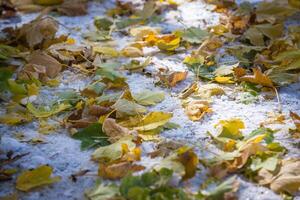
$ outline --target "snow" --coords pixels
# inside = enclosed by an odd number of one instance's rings
[[[22,126],[12,127],[0,124],[0,132],[1,136],[0,151],[5,153],[12,151],[16,154],[31,153],[8,166],[12,168],[16,168],[20,171],[36,167],[45,163],[53,167],[54,174],[63,177],[60,182],[26,193],[18,191],[19,197],[23,200],[40,200],[59,199],[63,200],[82,199],[84,190],[92,186],[97,178],[97,164],[89,160],[92,150],[80,151],[80,142],[71,138],[66,130],[61,129],[48,135],[40,135],[37,131],[39,122],[33,122]],[[193,122],[189,120],[181,106],[181,100],[176,96],[179,92],[193,82],[194,78],[193,72],[189,72],[187,79],[171,89],[155,86],[155,79],[147,77],[137,73],[126,73],[127,81],[132,92],[138,92],[146,89],[154,91],[164,91],[166,97],[164,101],[148,109],[152,111],[156,110],[168,112],[173,112],[172,122],[178,123],[181,127],[173,130],[164,131],[161,136],[171,140],[180,140],[190,145],[195,145],[199,156],[209,156],[209,151],[205,151],[205,148],[215,151],[209,142],[206,131],[215,132],[214,126],[220,119],[239,118],[245,122],[246,127],[242,132],[246,134],[259,127],[260,123],[268,119],[268,113],[279,110],[277,100],[264,100],[260,98],[257,102],[246,105],[231,98],[233,92],[232,88],[226,88],[226,94],[212,98],[212,108],[214,112],[206,116],[199,122]],[[211,11],[212,7],[200,1],[186,2],[179,6],[177,11],[171,11],[165,14],[166,20],[162,25],[165,31],[171,31],[180,28],[194,26],[203,28],[218,24],[219,14]],[[89,12],[88,16],[72,17],[65,17],[55,16],[62,25],[59,33],[66,33],[75,28],[80,27],[82,32],[71,31],[71,36],[77,40],[81,40],[81,35],[92,23],[94,16],[103,15],[106,9],[113,6],[112,1],[105,1],[105,6],[93,2],[89,6]],[[81,90],[91,79],[79,74],[74,77],[74,73],[68,70],[62,73],[62,84],[56,88],[44,88],[42,94],[38,97],[38,101],[49,102],[55,93],[70,89]],[[272,200],[282,198],[267,188],[258,186],[240,177],[241,187],[238,193],[239,199],[252,200]],[[279,90],[282,101],[283,113],[287,115],[289,111],[300,113],[300,84],[296,83]],[[187,69],[181,62],[187,53],[183,53],[169,56],[157,54],[153,57],[153,64],[146,69],[155,73],[159,67],[168,68],[171,70],[183,71]],[[290,139],[283,133],[278,133],[275,138],[289,150],[287,157],[300,157],[300,153],[296,145],[297,141]],[[154,143],[148,142],[143,144],[143,157],[141,163],[149,168],[160,160],[145,157],[146,153],[153,151]],[[15,175],[13,180],[2,182],[0,186],[0,197],[17,191],[15,187]],[[15,134],[21,132],[27,140],[40,136],[45,139],[46,143],[33,145],[16,140]],[[21,22],[5,21],[0,22],[1,28],[13,25],[19,26],[35,18],[36,14],[29,14],[21,16]],[[192,180],[194,189],[197,190],[199,184],[205,180],[205,169]],[[83,169],[92,170],[86,176],[80,177],[74,183],[69,176]],[[115,38],[120,49],[129,38]],[[206,83],[200,82],[200,85]]]

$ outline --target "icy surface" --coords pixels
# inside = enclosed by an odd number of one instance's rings
[[[83,193],[86,188],[93,186],[96,178],[97,164],[90,161],[90,155],[92,151],[80,151],[80,142],[71,138],[67,132],[63,130],[47,135],[41,135],[37,132],[38,122],[33,122],[26,125],[16,127],[0,126],[1,139],[0,150],[5,153],[11,151],[16,154],[31,153],[8,166],[22,170],[33,168],[43,164],[48,164],[54,168],[54,174],[62,177],[62,181],[53,185],[40,188],[28,193],[18,192],[20,198],[26,200],[43,200],[58,199],[62,200],[73,199],[83,199]],[[199,122],[193,122],[189,120],[181,106],[181,102],[176,94],[191,83],[194,79],[194,75],[190,72],[187,79],[174,88],[170,89],[155,86],[155,79],[138,74],[125,74],[132,93],[148,89],[154,91],[164,91],[166,96],[164,101],[148,109],[173,112],[172,121],[180,124],[181,128],[173,130],[165,131],[161,134],[164,138],[182,140],[191,145],[196,145],[200,156],[207,156],[203,147],[212,148],[207,143],[207,131],[214,132],[214,126],[220,119],[240,118],[245,122],[246,128],[242,131],[246,134],[259,127],[260,123],[268,119],[268,113],[278,110],[278,104],[276,100],[260,100],[255,103],[245,105],[229,97],[233,88],[227,88],[226,95],[213,98],[212,108],[214,112]],[[193,26],[204,28],[218,23],[220,15],[211,11],[212,7],[198,0],[180,5],[177,11],[171,11],[165,14],[166,20],[162,25],[166,32],[181,28]],[[105,5],[94,3],[89,5],[89,14],[81,17],[54,17],[66,27],[61,27],[60,33],[66,33],[75,28],[80,27],[82,32],[71,31],[71,36],[80,41],[82,33],[91,25],[94,16],[103,15],[105,10],[114,4],[109,1],[104,1]],[[282,198],[268,189],[251,183],[240,177],[241,187],[238,193],[240,200],[276,200]],[[90,79],[81,75],[73,77],[74,73],[66,70],[62,75],[62,84],[50,92],[46,87],[42,92],[43,97],[49,100],[54,93],[70,88],[80,90],[89,83]],[[282,99],[283,113],[287,114],[290,110],[294,112],[300,113],[300,84],[298,83],[280,89],[279,93]],[[187,69],[181,62],[186,53],[176,55],[170,56],[156,54],[153,59],[153,65],[148,68],[149,72],[165,66],[171,70],[183,71]],[[292,140],[282,133],[278,133],[276,137],[289,151],[286,157],[300,157],[300,153],[296,145],[297,141]],[[7,181],[0,184],[0,196],[7,195],[16,191],[15,178],[11,181]],[[0,21],[1,28],[13,25],[20,25],[34,19],[35,14],[22,15],[20,22],[12,21]],[[15,136],[19,133],[24,134],[26,140],[37,137],[42,137],[47,143],[34,145],[19,141]],[[76,183],[71,180],[70,175],[86,168],[92,171],[87,176],[79,177]],[[145,158],[140,162],[148,167],[156,164],[160,160]],[[205,177],[204,170],[202,174],[194,178],[192,182],[196,183],[195,190]],[[153,144],[146,142],[143,146],[143,152],[150,152],[153,148]],[[129,38],[115,38],[121,48]],[[141,2],[136,0],[136,4]]]

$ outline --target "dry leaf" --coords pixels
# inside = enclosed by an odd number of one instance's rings
[[[189,102],[188,102],[186,106],[185,107],[185,112],[187,116],[188,116],[190,120],[195,121],[201,120],[206,113],[208,113],[212,112],[212,109],[211,109],[208,101],[197,100],[193,100]]]
[[[30,48],[34,48],[37,45],[41,44],[45,41],[54,39],[56,33],[58,29],[58,23],[53,19],[49,17],[45,18],[43,18],[34,20],[28,24],[24,24],[19,30],[18,38],[22,38],[24,37],[27,43]]]
[[[63,4],[57,7],[57,11],[62,14],[64,15],[71,16],[79,16],[87,14],[87,1],[85,0],[64,0]]]
[[[127,47],[124,48],[124,50],[123,48],[121,52],[123,56],[128,57],[142,57],[144,55],[142,50],[138,48],[130,46]]]
[[[28,62],[19,73],[18,76],[19,79],[27,80],[31,80],[33,78],[43,81],[47,81],[47,80],[55,78],[60,72],[62,69],[62,65],[54,58],[42,51],[34,51],[29,57]]]
[[[282,165],[279,172],[272,180],[270,186],[271,189],[276,192],[286,192],[290,194],[293,194],[300,191],[300,163],[299,159],[288,159],[282,161]]]
[[[115,119],[107,118],[106,118],[103,123],[102,129],[106,134],[106,135],[110,137],[109,140],[111,142],[115,142],[121,138],[127,135],[133,134],[133,132],[126,128],[121,126],[122,125],[117,124]]]
[[[158,76],[163,83],[171,87],[174,87],[177,83],[186,79],[188,73],[187,71],[183,72],[178,72],[178,71],[176,72],[171,72],[163,73],[159,72],[158,75]]]
[[[125,162],[114,163],[110,164],[106,164],[100,163],[98,173],[99,176],[105,178],[103,179],[108,179],[113,180],[122,178],[127,175],[134,172],[140,171],[145,169],[145,167],[143,166],[134,164],[130,162],[125,161]]]
[[[240,81],[244,81],[253,83],[268,87],[274,87],[272,82],[270,78],[268,78],[268,76],[262,73],[260,69],[254,68],[253,71],[254,74],[252,75],[245,75],[239,78]]]

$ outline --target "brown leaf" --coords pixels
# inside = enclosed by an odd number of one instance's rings
[[[87,13],[87,1],[85,0],[64,0],[64,3],[61,5],[57,7],[57,11],[62,14],[64,15],[71,16],[77,16],[86,15]]]
[[[111,112],[112,109],[108,107],[96,105],[92,105],[87,109],[89,109],[88,113],[91,115],[98,117],[103,116],[101,115],[109,114],[107,113]]]
[[[31,77],[38,79],[42,81],[46,81],[50,78],[52,79],[56,77],[62,69],[62,65],[54,58],[42,51],[34,51],[29,57],[28,62],[20,72],[17,76],[21,79],[27,80],[33,78]]]
[[[176,150],[183,146],[183,144],[179,142],[173,141],[163,141],[157,145],[157,149],[149,154],[151,157],[152,158],[158,157],[158,156],[162,157],[166,157],[170,155],[170,153],[171,153]]]
[[[177,83],[186,79],[188,73],[187,71],[183,72],[176,71],[174,72],[163,72],[165,73],[160,72],[159,71],[158,76],[163,83],[171,87],[174,87]]]
[[[106,134],[106,135],[110,137],[109,140],[112,142],[114,142],[118,140],[122,137],[128,135],[132,133],[130,130],[116,123],[116,120],[111,118],[108,118],[104,121],[103,126],[103,130]]]
[[[34,48],[36,45],[40,45],[41,44],[45,41],[54,39],[56,33],[58,29],[58,23],[53,19],[49,17],[45,17],[47,18],[38,18],[34,20],[27,24],[25,24],[19,29],[19,33],[17,38],[21,39],[23,37],[30,48]]]
[[[246,75],[239,78],[240,81],[244,81],[253,83],[262,85],[263,86],[270,87],[274,87],[272,82],[270,78],[266,77],[268,76],[264,74],[259,69],[255,68],[253,70],[253,75]]]
[[[280,192],[286,192],[290,194],[294,194],[294,193],[299,191],[300,187],[300,160],[298,159],[288,159],[282,161],[282,167],[281,167],[279,172],[273,179],[270,185],[270,188],[274,191],[279,193]]]

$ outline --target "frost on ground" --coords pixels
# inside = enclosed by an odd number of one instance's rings
[[[1,135],[0,151],[5,153],[12,151],[17,154],[30,153],[9,166],[13,168],[24,169],[34,168],[43,164],[47,164],[53,167],[55,175],[61,176],[62,180],[55,184],[27,193],[18,192],[21,199],[35,200],[66,199],[83,199],[84,190],[92,186],[97,178],[97,164],[89,160],[92,150],[80,151],[80,141],[72,139],[66,131],[62,129],[48,135],[40,135],[37,131],[39,122],[32,123],[20,126],[10,126],[1,125],[0,131]],[[193,122],[188,119],[181,105],[181,101],[178,97],[178,93],[193,82],[195,75],[190,71],[187,79],[171,89],[163,88],[155,85],[155,79],[131,72],[126,74],[128,84],[133,93],[147,89],[153,91],[164,91],[166,97],[164,101],[150,108],[150,110],[173,112],[172,122],[179,123],[180,128],[161,132],[162,136],[169,140],[179,140],[196,147],[199,157],[210,156],[207,150],[215,151],[208,143],[207,131],[214,132],[214,126],[220,119],[239,118],[245,122],[246,127],[243,131],[244,135],[249,133],[269,118],[269,114],[278,110],[279,106],[277,100],[265,100],[261,98],[252,103],[245,104],[232,97],[233,87],[226,87],[226,94],[213,98],[212,108],[214,112],[206,116],[199,122]],[[178,10],[165,13],[166,20],[161,26],[163,31],[171,31],[179,28],[195,26],[203,28],[218,24],[220,15],[212,11],[212,7],[200,1],[194,1],[180,5]],[[81,42],[81,33],[74,31],[78,26],[83,31],[92,24],[94,16],[104,15],[104,11],[113,6],[112,2],[105,0],[105,4],[89,3],[89,15],[78,17],[55,17],[61,24],[60,33],[70,33],[77,41]],[[53,94],[72,88],[78,91],[84,88],[89,82],[89,78],[79,75],[67,70],[61,74],[62,84],[54,89],[44,88],[36,101],[46,102],[52,100]],[[238,192],[239,199],[244,200],[269,200],[282,199],[269,189],[255,185],[240,177],[241,186]],[[300,84],[296,83],[279,89],[284,115],[291,111],[300,113]],[[149,71],[156,71],[161,67],[181,71],[188,70],[182,63],[183,58],[189,53],[185,52],[171,56],[156,54],[153,58],[153,64],[147,67]],[[286,157],[300,157],[298,146],[298,141],[289,138],[279,132],[276,136],[276,140],[289,150]],[[15,179],[0,184],[0,197],[15,192]],[[7,21],[0,22],[1,28],[15,24],[19,26],[34,19],[36,15],[21,15],[21,22]],[[24,141],[41,136],[47,143],[34,145],[15,139],[19,133],[24,134]],[[205,177],[205,169],[190,181],[191,185],[196,189],[203,181]],[[75,182],[71,180],[70,176],[81,170],[86,169],[92,172],[85,176],[81,177]],[[114,38],[120,49],[128,42],[129,38],[120,38],[116,34]],[[159,161],[159,159],[144,158],[140,163],[150,167]],[[142,147],[144,154],[152,151],[155,145],[150,142],[145,142]],[[276,125],[277,129],[282,125]],[[135,2],[139,4],[140,0]]]

